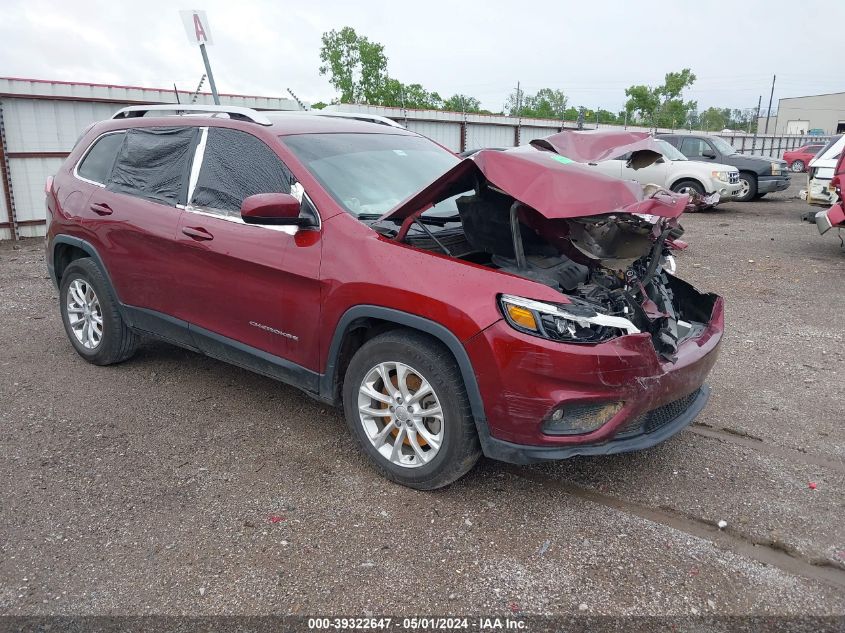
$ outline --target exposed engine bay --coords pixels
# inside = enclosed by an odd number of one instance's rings
[[[701,334],[709,319],[717,296],[698,292],[689,284],[675,277],[672,250],[683,231],[677,219],[626,213],[612,213],[565,219],[549,219],[488,184],[455,200],[460,217],[443,220],[459,220],[460,224],[433,233],[423,218],[417,218],[417,230],[409,231],[404,240],[409,244],[480,264],[544,284],[567,296],[572,305],[566,305],[568,314],[601,315],[626,319],[639,331],[651,334],[657,353],[673,361],[680,342]],[[578,340],[562,339],[571,342],[595,343],[632,332],[615,324],[582,329]]]
[[[504,316],[515,329],[554,340],[573,343],[598,343],[626,334],[649,333],[658,354],[674,362],[681,342],[701,334],[709,321],[718,296],[701,292],[674,276],[673,250],[685,247],[679,216],[702,201],[652,185],[643,186],[597,173],[584,164],[630,153],[632,161],[643,167],[660,158],[660,146],[648,134],[627,132],[591,133],[566,131],[532,142],[530,146],[503,151],[481,150],[453,167],[431,184],[379,218],[372,227],[391,238],[538,282],[562,293],[561,302],[554,305],[508,295],[499,297]]]

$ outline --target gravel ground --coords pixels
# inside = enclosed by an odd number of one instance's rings
[[[841,316],[845,307],[845,253],[834,234],[822,237],[799,217],[808,205],[794,198],[798,187],[753,203],[732,203],[684,219],[690,248],[678,257],[680,273],[698,286],[725,295],[728,327],[721,356],[711,376],[712,398],[696,425],[659,447],[638,454],[569,460],[522,469],[484,460],[467,478],[444,490],[424,494],[394,485],[377,476],[353,447],[340,414],[279,383],[153,340],[145,343],[131,362],[105,369],[88,365],[73,352],[60,325],[56,292],[46,276],[40,239],[0,245],[0,615],[123,614],[381,614],[834,615],[845,615],[845,434],[840,384],[845,370]]]

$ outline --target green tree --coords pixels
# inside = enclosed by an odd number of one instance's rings
[[[696,101],[684,101],[681,96],[684,89],[690,87],[696,80],[696,75],[686,68],[678,72],[672,72],[665,74],[664,83],[659,86],[634,85],[626,89],[625,93],[628,98],[625,108],[629,114],[636,113],[641,119],[659,127],[675,127],[682,126],[687,120],[688,114],[698,106]]]
[[[522,90],[512,92],[505,103],[504,111],[511,116],[519,116],[538,118],[562,119],[566,111],[568,100],[564,93],[560,90],[548,88],[542,88],[532,95],[527,94]]]
[[[700,114],[700,126],[706,131],[717,131],[725,128],[728,121],[725,115],[725,110],[714,107],[711,107]]]
[[[477,113],[482,111],[481,104],[477,98],[461,94],[456,94],[443,101],[442,106],[444,110],[456,112],[466,112]]]
[[[338,31],[334,30],[323,33],[320,53],[321,65],[319,69],[320,75],[329,75],[329,82],[340,94],[340,102],[345,103],[352,103],[360,101],[371,103],[378,100],[382,94],[387,80],[387,58],[384,53],[383,45],[369,41],[366,37],[358,35],[352,27],[345,27]]]

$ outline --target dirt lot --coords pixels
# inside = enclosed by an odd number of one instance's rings
[[[147,341],[133,360],[108,369],[87,365],[72,351],[59,321],[56,292],[46,275],[40,239],[0,247],[0,614],[456,614],[845,614],[845,434],[841,383],[845,377],[845,253],[835,235],[821,236],[798,216],[807,208],[793,190],[753,203],[734,203],[684,219],[690,248],[679,256],[679,275],[727,297],[727,330],[721,357],[711,377],[712,399],[694,426],[661,446],[638,454],[576,459],[526,468],[485,461],[455,486],[428,494],[390,484],[375,474],[352,445],[340,415],[284,385],[162,343]]]

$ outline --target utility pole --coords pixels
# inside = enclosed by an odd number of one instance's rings
[[[756,143],[758,130],[755,124],[755,130],[754,135],[752,139],[752,143],[751,154],[753,155],[756,147]],[[761,104],[762,94],[758,98],[758,105],[756,111],[756,116],[755,120],[759,121],[760,110]]]
[[[628,113],[627,108],[624,112],[624,129],[627,130],[627,125]]]
[[[770,98],[768,107],[765,127],[764,134],[768,134],[769,122],[771,111],[773,95],[775,85],[776,75],[773,75],[772,88],[771,86]]]
[[[515,131],[515,145],[517,148],[520,144],[521,136],[521,116],[522,94],[520,88],[520,81],[518,81],[516,89],[517,125]]]

